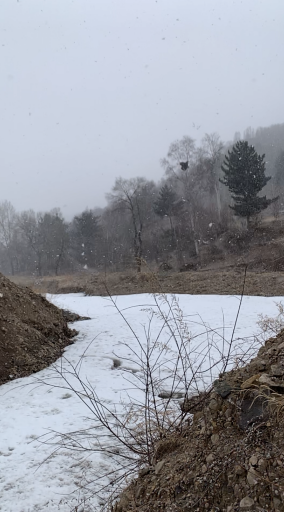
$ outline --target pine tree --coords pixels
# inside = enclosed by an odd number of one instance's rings
[[[174,213],[174,204],[177,200],[177,197],[175,192],[166,184],[165,185],[161,187],[157,200],[154,202],[153,207],[154,212],[161,217],[168,216],[171,218]]]
[[[231,193],[234,204],[231,208],[233,209],[236,215],[247,219],[248,225],[252,216],[256,215],[269,206],[273,202],[278,198],[268,199],[264,196],[259,198],[258,194],[272,177],[265,177],[265,155],[260,156],[255,150],[253,146],[249,145],[247,141],[238,141],[228,153],[221,167],[224,174],[224,179],[220,179],[221,183],[227,185]]]
[[[275,181],[277,186],[283,186],[284,182],[284,151],[281,151],[277,158],[275,162]]]

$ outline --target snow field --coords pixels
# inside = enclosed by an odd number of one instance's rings
[[[64,389],[64,383],[59,380],[51,367],[29,377],[13,381],[0,387],[0,512],[27,512],[54,511],[69,512],[92,488],[110,481],[108,477],[88,485],[89,479],[104,475],[113,468],[113,458],[99,451],[82,452],[64,448],[53,453],[55,447],[45,443],[50,436],[50,432],[67,433],[95,426],[94,419],[84,403],[69,389]],[[134,350],[140,357],[141,349],[129,327],[109,299],[100,297],[85,297],[81,293],[46,297],[58,306],[92,318],[71,325],[79,331],[74,344],[66,348],[64,356],[74,367],[81,358],[80,373],[82,380],[89,383],[111,408],[115,407],[118,412],[123,410],[122,403],[131,400],[143,400],[143,391],[134,386],[135,376],[139,376],[139,357],[135,359]],[[208,384],[208,379],[217,375],[221,365],[214,366],[213,375],[208,377],[203,371],[219,359],[219,350],[227,350],[228,344],[223,344],[223,337],[230,340],[240,301],[239,297],[229,296],[201,296],[179,295],[177,299],[184,316],[181,320],[184,329],[191,333],[190,348],[195,367],[202,371],[203,380]],[[146,346],[147,338],[154,341],[159,335],[159,346],[167,344],[169,351],[164,353],[164,359],[157,368],[164,380],[164,389],[170,388],[167,378],[172,374],[171,358],[172,340],[167,329],[160,331],[162,319],[150,312],[158,310],[154,298],[148,294],[115,297],[116,304],[140,339],[142,346]],[[232,360],[236,362],[240,354],[254,344],[254,336],[259,330],[257,323],[259,313],[274,317],[278,312],[276,303],[281,301],[282,297],[244,297],[234,337]],[[106,432],[101,429],[96,431],[103,441],[113,447],[113,439],[106,437]],[[85,507],[86,512],[101,501],[95,496]],[[69,368],[64,359],[57,362],[57,368]],[[78,495],[78,487],[87,485],[87,489]],[[76,380],[69,375],[71,385],[77,386]],[[163,311],[167,312],[168,304],[162,304]],[[114,359],[119,359],[120,366],[114,365]]]

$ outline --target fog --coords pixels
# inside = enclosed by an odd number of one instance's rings
[[[159,161],[167,152],[170,143],[186,134],[199,141],[205,133],[218,132],[223,140],[233,139],[235,131],[242,131],[249,126],[255,128],[283,122],[283,58],[281,54],[284,41],[283,25],[284,5],[281,0],[262,1],[258,0],[235,1],[229,0],[144,0],[140,2],[129,0],[106,0],[102,2],[91,0],[2,0],[0,8],[1,103],[0,154],[1,176],[0,201],[9,200],[17,210],[32,209],[43,211],[59,206],[67,219],[87,207],[105,206],[105,193],[109,192],[117,176],[128,178],[138,176],[159,180],[164,175]]]

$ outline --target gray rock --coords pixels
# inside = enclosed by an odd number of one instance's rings
[[[219,405],[217,400],[214,399],[210,401],[208,406],[211,411],[218,411],[220,409],[220,405]]]
[[[184,397],[184,393],[182,392],[169,392],[165,391],[160,393],[159,393],[158,397],[164,399],[180,399]]]
[[[252,468],[250,468],[247,474],[247,481],[250,486],[255,486],[258,482],[257,475],[256,471]]]
[[[240,508],[242,509],[253,510],[254,506],[255,506],[254,501],[253,499],[247,496],[240,501]]]
[[[271,369],[270,371],[271,375],[278,377],[280,377],[284,375],[284,368],[282,366],[275,364],[277,365],[271,365]]]
[[[116,369],[120,367],[122,363],[121,360],[117,359],[118,358],[113,358],[113,367],[111,368]]]
[[[217,445],[219,442],[219,435],[217,434],[213,434],[211,437],[211,441],[213,445]]]
[[[228,382],[227,381],[218,379],[219,380],[215,380],[214,385],[214,389],[218,395],[219,395],[223,398],[225,398],[231,393],[232,389],[232,388]]]
[[[152,468],[148,466],[149,467],[142,468],[139,472],[139,476],[142,477],[148,475],[146,474],[150,474],[149,473]]]
[[[212,453],[210,453],[206,458],[206,460],[207,464],[211,464],[213,462],[214,458],[214,454]]]
[[[267,364],[265,360],[257,359],[254,361],[254,365],[257,371],[263,371],[267,368]]]
[[[268,418],[268,411],[263,398],[261,397],[256,397],[253,395],[247,398],[242,401],[241,406],[241,411],[239,419],[239,425],[241,429],[246,430],[250,425],[263,422]]]
[[[258,462],[258,457],[256,455],[252,455],[250,459],[249,460],[249,464],[252,466],[257,466]]]
[[[263,374],[259,379],[259,383],[263,385],[265,385],[269,387],[277,387],[284,388],[284,381],[282,380],[277,379],[273,379],[267,374]]]

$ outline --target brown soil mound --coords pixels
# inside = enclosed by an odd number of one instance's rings
[[[221,376],[215,383],[213,391],[197,400],[191,400],[184,405],[193,415],[188,415],[189,425],[180,433],[160,442],[157,447],[156,456],[152,466],[142,469],[138,478],[122,493],[120,501],[113,509],[117,512],[159,512],[222,511],[226,512],[255,510],[260,511],[284,511],[284,330],[274,339],[268,340],[255,359],[244,368],[229,372]]]
[[[36,294],[29,289],[17,286],[0,274],[0,384],[39,371],[52,363],[61,355],[64,347],[72,343],[71,339],[77,332],[69,329],[61,311],[41,296]]]

